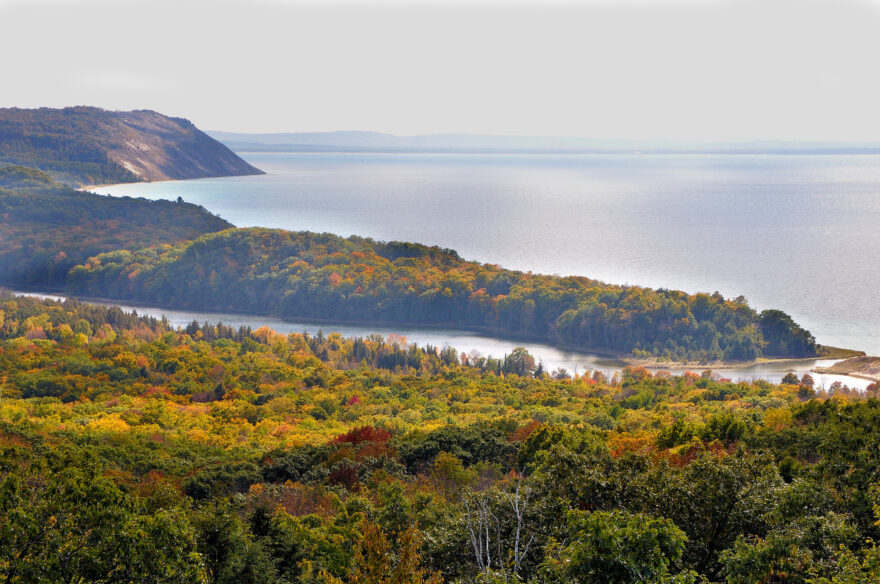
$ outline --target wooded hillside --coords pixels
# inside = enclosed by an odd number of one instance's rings
[[[262,172],[243,160],[225,146],[198,129],[189,120],[168,117],[153,111],[109,111],[92,107],[71,107],[60,109],[41,108],[37,109],[0,108],[0,164],[15,164],[41,169],[60,182],[74,186],[128,182],[258,174]]]

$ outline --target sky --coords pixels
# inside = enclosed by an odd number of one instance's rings
[[[1,107],[91,105],[112,109],[148,109],[187,118],[203,129],[243,132],[293,132],[371,130],[397,134],[456,133],[639,139],[880,141],[880,2],[865,0],[589,0],[582,2],[428,2],[233,0],[0,0]]]

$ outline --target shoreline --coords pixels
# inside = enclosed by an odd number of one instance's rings
[[[176,179],[150,180],[146,180],[118,183],[96,184],[74,187],[74,190],[81,192],[91,192],[99,195],[89,189],[112,187],[121,186],[123,187],[131,185],[146,184],[153,184],[188,181],[209,179],[218,178],[229,178],[247,176],[260,176],[268,174],[264,170],[259,173],[239,175],[222,175]],[[103,196],[110,196],[117,197],[117,195],[100,195]]]

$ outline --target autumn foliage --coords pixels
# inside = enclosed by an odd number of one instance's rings
[[[877,576],[876,523],[880,509],[880,401],[843,386],[813,386],[808,397],[799,385],[724,381],[710,373],[675,376],[632,367],[609,379],[598,372],[552,376],[536,369],[519,370],[528,353],[513,360],[488,357],[463,365],[458,353],[375,336],[352,340],[336,334],[307,335],[194,323],[177,330],[156,319],[74,301],[57,302],[0,293],[0,579],[17,584],[51,582],[168,582],[284,584],[326,582],[600,582],[607,572],[622,582],[640,582],[635,573],[670,582],[776,582],[783,568],[790,582],[874,582]]]

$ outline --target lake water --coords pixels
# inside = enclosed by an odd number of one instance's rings
[[[610,282],[723,293],[727,297],[745,296],[756,309],[781,308],[816,335],[818,342],[880,354],[880,260],[880,155],[604,155],[241,153],[268,175],[120,185],[93,189],[98,193],[174,199],[179,196],[201,205],[239,226],[265,226],[412,241],[454,248],[465,258],[534,272],[584,275]]]

